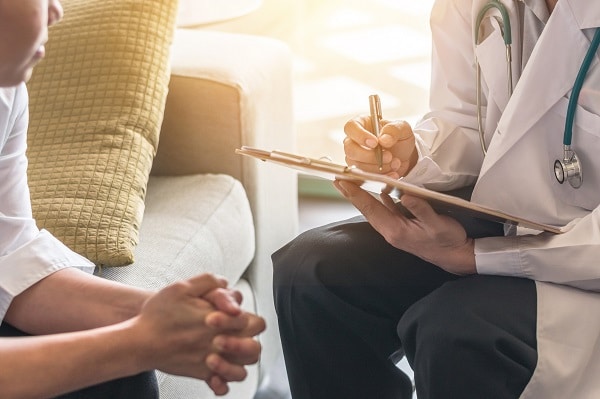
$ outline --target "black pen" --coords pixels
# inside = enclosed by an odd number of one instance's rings
[[[372,130],[374,135],[379,138],[380,134],[380,125],[382,117],[381,103],[379,96],[375,94],[369,96],[370,111],[372,126]],[[375,154],[378,164],[380,172],[382,169],[382,147],[378,144],[375,150]]]

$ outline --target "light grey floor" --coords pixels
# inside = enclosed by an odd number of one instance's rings
[[[349,218],[360,214],[351,204],[342,199],[311,197],[299,197],[299,228],[301,232],[319,226],[332,222]],[[287,378],[283,359],[281,358],[275,372],[269,376],[268,388],[261,389],[254,399],[292,399],[289,391]],[[413,379],[413,373],[405,358],[397,366]],[[416,399],[416,393],[413,398]]]

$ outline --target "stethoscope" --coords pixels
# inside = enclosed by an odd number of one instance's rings
[[[571,186],[576,189],[582,185],[582,170],[580,161],[575,152],[571,147],[572,135],[577,103],[582,86],[588,71],[600,44],[600,29],[597,29],[576,78],[568,104],[563,140],[563,158],[555,160],[553,168],[556,180],[562,185],[567,180]],[[501,18],[499,22],[502,36],[506,47],[506,56],[508,83],[508,93],[510,98],[513,91],[512,68],[512,40],[510,20],[506,7],[498,0],[490,0],[481,10],[477,17],[475,27],[475,46],[479,45],[480,29],[481,23],[488,11],[495,8],[500,12]],[[484,155],[487,154],[481,110],[481,67],[476,59],[476,86],[477,118],[480,141]]]

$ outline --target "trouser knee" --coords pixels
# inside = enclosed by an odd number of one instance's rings
[[[315,272],[317,267],[322,268],[339,263],[340,248],[336,245],[336,241],[331,239],[326,238],[325,228],[323,227],[304,232],[277,251],[272,255],[273,269],[273,282],[276,293],[279,290],[286,290],[286,287],[304,285],[315,285],[318,276]]]
[[[518,397],[531,377],[537,363],[536,322],[536,299],[535,282],[523,279],[493,276],[474,276],[447,283],[416,303],[406,311],[398,324],[397,331],[408,359],[414,370],[419,398],[509,398]]]
[[[407,356],[413,365],[423,364],[434,365],[441,368],[449,366],[445,362],[453,363],[454,356],[452,352],[461,350],[461,342],[467,339],[469,322],[464,319],[468,316],[461,313],[461,309],[456,309],[443,299],[445,295],[441,295],[442,287],[427,297],[413,304],[405,313],[399,322],[397,328],[397,332]]]

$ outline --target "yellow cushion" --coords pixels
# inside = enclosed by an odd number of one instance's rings
[[[28,85],[30,93],[29,178],[34,215],[40,228],[46,228],[75,251],[104,266],[118,266],[133,263],[133,251],[138,241],[138,229],[143,215],[145,192],[152,161],[156,152],[165,103],[169,78],[169,51],[174,28],[177,0],[62,0],[65,13],[63,21],[50,29],[46,59],[37,67]]]

